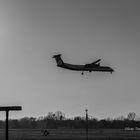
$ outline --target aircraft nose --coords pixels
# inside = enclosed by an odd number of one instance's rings
[[[111,68],[111,71],[114,72],[114,69]]]

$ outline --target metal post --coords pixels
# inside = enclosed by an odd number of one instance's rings
[[[8,140],[8,120],[9,112],[10,111],[6,110],[6,125],[5,134],[6,140]]]
[[[86,111],[86,140],[88,140],[88,109],[84,110]]]

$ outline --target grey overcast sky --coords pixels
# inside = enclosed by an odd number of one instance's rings
[[[63,111],[67,117],[71,117],[79,115],[85,115],[85,108],[89,109],[89,114],[100,119],[110,117],[117,117],[122,115],[126,116],[130,112],[134,112],[140,117],[140,112],[139,108],[140,104],[140,0],[0,0],[0,106],[5,105],[22,105],[23,109],[21,112],[11,112],[10,117],[17,117],[32,116],[37,117],[47,115],[48,112]],[[115,71],[112,75],[109,73],[97,73],[99,72],[88,73],[88,72],[83,75],[79,72],[66,70],[56,67],[55,59],[52,59],[52,55],[56,54],[61,53],[64,61],[69,63],[78,64],[82,64],[89,63],[100,58],[102,59],[101,65],[108,65],[115,69]],[[0,113],[0,117],[2,117],[2,113]]]

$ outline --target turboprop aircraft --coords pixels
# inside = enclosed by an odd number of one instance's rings
[[[109,72],[111,73],[115,71],[110,67],[106,66],[100,66],[100,63],[101,59],[99,59],[97,60],[92,63],[87,64],[83,65],[79,65],[64,63],[61,57],[61,54],[57,54],[59,55],[54,55],[53,58],[55,58],[58,68],[59,67],[71,70],[78,71],[82,71],[81,75],[82,74],[83,76],[84,72],[84,71],[88,71],[90,72],[94,71],[103,72]]]

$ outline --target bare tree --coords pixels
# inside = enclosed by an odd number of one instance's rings
[[[65,118],[65,114],[61,111],[56,111],[55,114],[56,119],[59,120],[64,120]]]
[[[55,120],[55,114],[52,112],[48,112],[47,119],[50,119]]]
[[[128,120],[135,120],[136,116],[136,113],[132,112],[130,112],[127,116]]]

